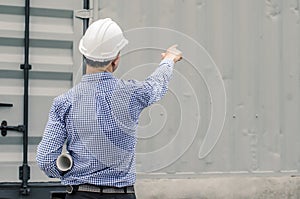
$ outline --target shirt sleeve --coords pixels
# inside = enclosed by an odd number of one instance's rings
[[[166,93],[168,89],[168,84],[172,76],[173,69],[174,65],[174,61],[171,59],[165,59],[160,62],[160,63],[158,68],[148,77],[142,82],[141,86],[137,89],[136,94],[136,96],[140,104],[143,108],[147,107],[161,99]]]
[[[64,116],[67,110],[66,103],[60,102],[58,100],[54,100],[54,102],[50,110],[49,117],[44,133],[43,137],[37,148],[37,154],[36,158],[38,166],[43,170],[48,177],[55,178],[59,178],[63,175],[58,169],[56,165],[56,161],[57,157],[61,154],[64,143],[67,135],[64,120]]]

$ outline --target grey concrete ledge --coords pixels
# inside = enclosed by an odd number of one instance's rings
[[[288,176],[272,177],[264,177],[266,176],[259,177],[243,176],[217,177],[209,177],[185,179],[138,179],[136,185],[136,190],[138,199],[300,199],[300,176],[292,177]]]

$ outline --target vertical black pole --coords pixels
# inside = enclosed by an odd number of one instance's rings
[[[83,33],[84,35],[89,25],[89,18],[85,18],[84,20],[83,18]],[[87,10],[91,9],[90,8],[90,4],[89,0],[84,0],[83,4],[83,8]],[[83,60],[83,74],[87,73],[86,72],[86,63],[84,58]]]
[[[28,164],[28,92],[29,72],[30,68],[31,70],[31,66],[29,63],[29,27],[30,5],[30,0],[26,0],[25,3],[25,26],[24,47],[24,64],[21,65],[21,69],[23,69],[24,75],[24,91],[23,120],[24,129],[23,138],[23,165],[19,167],[19,179],[22,180],[22,186],[20,190],[21,194],[24,195],[28,195],[30,190],[28,187],[28,181],[30,178],[30,168]]]
[[[89,25],[89,18],[85,18],[84,20],[83,18],[83,33],[84,35]],[[84,0],[83,8],[87,10],[91,9],[90,8],[90,4],[89,0]]]

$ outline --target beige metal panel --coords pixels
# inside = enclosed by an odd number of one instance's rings
[[[299,133],[300,125],[299,121],[300,115],[300,44],[300,19],[299,10],[300,2],[298,1],[291,0],[282,2],[284,9],[282,13],[282,51],[282,69],[281,102],[281,130],[280,135],[282,138],[280,142],[281,154],[281,169],[287,171],[300,169],[300,164],[299,147],[300,137]]]
[[[282,117],[281,112],[282,90],[281,90],[283,74],[282,57],[282,13],[284,9],[281,1],[266,1],[264,7],[263,27],[262,56],[261,61],[262,65],[259,76],[260,83],[259,86],[259,111],[260,118],[259,122],[260,134],[261,136],[259,140],[261,148],[259,155],[259,165],[262,170],[279,171],[281,166],[280,164],[281,160],[280,159],[282,151],[279,144],[282,138],[281,133],[281,128],[280,124]]]
[[[82,20],[75,18],[75,11],[82,8],[82,0],[70,1],[66,0],[62,1],[35,1],[31,1],[30,36],[29,63],[33,66],[30,72],[29,89],[29,163],[31,167],[31,181],[49,180],[38,168],[35,162],[36,147],[41,138],[48,118],[48,114],[53,98],[71,88],[73,84],[73,77],[74,71],[82,71],[81,66],[81,57],[78,52],[77,47],[79,39],[82,34]],[[0,109],[0,119],[7,121],[9,125],[18,125],[23,123],[23,74],[20,65],[24,60],[23,40],[24,34],[24,1],[1,1],[0,6],[0,96],[0,102],[13,103],[14,107]],[[0,181],[18,181],[18,168],[21,164],[22,160],[22,134],[10,131],[6,137],[0,137],[0,155],[1,159],[0,163],[1,177]]]
[[[257,170],[257,156],[259,148],[257,141],[260,134],[257,125],[256,111],[257,106],[258,88],[257,74],[260,67],[260,62],[259,58],[260,54],[261,32],[261,22],[263,6],[260,1],[233,1],[232,4],[233,9],[232,22],[232,44],[226,44],[222,53],[224,57],[228,56],[227,48],[232,50],[231,59],[233,64],[229,67],[231,70],[231,75],[229,74],[230,85],[228,85],[228,96],[232,96],[227,101],[233,103],[228,105],[232,113],[228,113],[228,125],[229,127],[227,135],[230,140],[227,146],[230,148],[230,164],[234,167],[230,170],[234,172],[249,172]],[[218,148],[222,148],[221,142]]]
[[[197,155],[209,123],[209,115],[211,108],[209,97],[204,83],[200,81],[192,81],[192,77],[182,64],[177,71],[189,78],[191,85],[196,91],[201,109],[201,125],[193,143],[187,151],[177,161],[162,169],[154,172],[158,174],[193,173],[265,173],[274,172],[278,173],[293,172],[298,172],[299,165],[298,144],[300,140],[298,135],[300,114],[299,107],[299,65],[300,61],[299,50],[299,1],[293,0],[260,1],[236,0],[225,1],[219,0],[125,1],[120,2],[101,0],[99,4],[99,18],[110,17],[118,21],[125,31],[151,26],[172,29],[188,35],[204,46],[208,51],[218,66],[225,84],[227,96],[227,114],[225,126],[219,141],[210,154],[205,159],[199,159]],[[138,150],[143,152],[156,149],[175,137],[169,130],[177,131],[178,127],[174,121],[181,121],[180,116],[172,101],[176,96],[168,94],[165,100],[160,103],[167,111],[166,125],[158,134],[161,139],[140,139]],[[135,66],[143,63],[156,62],[158,51],[144,50],[135,55],[124,55],[120,68],[117,73],[118,77],[126,74]],[[159,33],[156,37],[141,35],[135,40],[154,42],[159,39]],[[142,115],[141,124],[147,124],[151,121],[150,110],[146,110]],[[136,77],[145,77],[149,69],[134,71]],[[175,89],[179,84],[178,79],[174,78],[171,84]],[[184,51],[185,55],[198,54],[191,49]],[[156,164],[148,160],[139,164]],[[182,109],[189,109],[189,104],[185,104]],[[194,129],[188,128],[184,132],[189,132]],[[174,154],[180,149],[174,148]],[[169,108],[168,102],[172,104]]]
[[[195,75],[197,71],[191,69],[187,61],[185,64],[181,64],[175,69],[179,74],[183,74],[191,84],[196,93],[197,98],[202,100],[199,104],[201,112],[197,112],[201,115],[199,130],[199,134],[194,139],[192,132],[198,129],[192,129],[195,127],[186,128],[178,132],[182,114],[182,109],[187,110],[193,106],[183,102],[183,101],[175,103],[176,99],[178,93],[173,94],[171,90],[176,91],[179,87],[179,83],[174,79],[171,83],[170,88],[171,92],[166,97],[160,104],[167,110],[167,122],[159,134],[155,137],[147,139],[141,139],[138,146],[139,152],[145,152],[154,151],[169,143],[169,141],[178,137],[178,133],[186,132],[186,136],[182,142],[177,143],[177,146],[184,145],[189,139],[193,139],[196,144],[191,146],[179,160],[170,166],[156,172],[168,173],[183,172],[200,172],[200,169],[211,163],[198,160],[198,153],[201,142],[207,130],[210,116],[211,108],[209,104],[210,99],[208,95],[206,86],[201,76]],[[114,2],[111,8],[109,2],[100,1],[100,17],[111,17],[119,21],[122,27],[128,28],[129,30],[138,27],[157,26],[176,30],[188,35],[197,35],[197,33],[206,37],[210,34],[204,30],[200,29],[200,25],[207,26],[204,18],[200,19],[195,16],[205,16],[209,12],[205,10],[205,2],[197,2],[195,7],[195,1],[169,1],[169,6],[166,6],[166,2],[150,1],[152,2],[143,1],[136,4],[141,5],[141,9],[134,7],[130,7],[130,13],[135,13],[134,17],[127,12],[125,7],[122,9],[117,7],[114,9]],[[129,55],[124,56],[119,69],[117,75],[127,74],[126,70],[134,68],[140,64],[159,62],[159,51],[153,52],[147,50],[141,52],[134,57],[128,57]],[[148,114],[149,110],[145,110],[142,116],[141,123],[149,123],[149,120],[155,120],[155,111],[151,118],[144,116]],[[131,38],[131,39],[149,40],[155,43],[158,38],[145,35],[141,35],[137,38]],[[145,78],[145,70],[149,74],[151,70],[147,70],[146,67],[151,67],[152,71],[156,64],[152,64],[144,67],[143,75]],[[192,115],[182,115],[186,118],[191,117],[191,121],[196,123],[200,121]],[[150,161],[158,161],[149,159],[140,164],[150,164]],[[174,145],[174,153],[178,152],[182,146],[176,149],[176,145]],[[135,71],[136,77],[141,75],[141,71]],[[171,45],[173,41],[178,42],[174,39],[167,45]],[[121,16],[117,16],[115,12],[119,12]],[[205,39],[201,37],[201,41],[206,41]],[[152,129],[148,129],[150,135]],[[173,78],[180,79],[179,76]],[[184,93],[185,89],[180,91]],[[193,53],[190,49],[188,52]],[[182,103],[182,106],[177,106]],[[198,107],[194,107],[196,110]]]

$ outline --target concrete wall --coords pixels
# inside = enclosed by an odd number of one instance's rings
[[[138,198],[147,199],[214,199],[296,199],[300,198],[300,181],[299,177],[270,177],[240,176],[230,177],[222,176],[224,177],[216,176],[204,176],[200,178],[180,179],[145,179],[138,181],[136,186]]]

